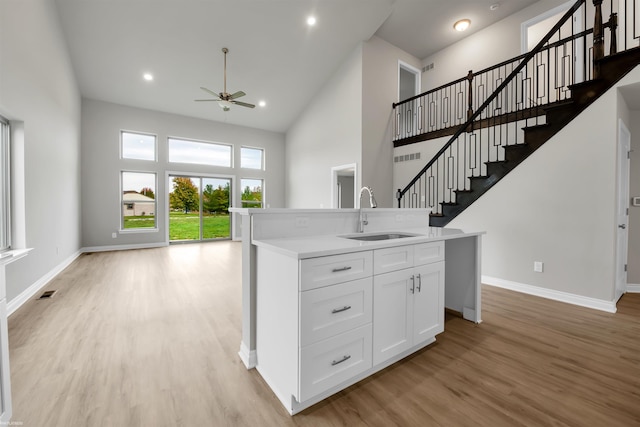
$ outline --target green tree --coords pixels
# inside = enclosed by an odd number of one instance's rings
[[[190,178],[184,177],[173,177],[173,190],[169,195],[170,208],[178,210],[182,210],[186,213],[192,210],[199,208],[199,194],[198,189],[191,180]]]
[[[262,200],[262,191],[260,186],[255,187],[252,189],[248,186],[246,186],[243,191],[242,196],[242,207],[260,207]]]
[[[219,213],[228,213],[229,201],[229,184],[228,183],[223,187],[219,185],[215,190],[212,185],[206,185],[203,191],[203,209],[210,213],[216,212]]]
[[[145,187],[141,189],[139,193],[143,195],[152,199],[155,199],[155,195],[153,190],[152,189],[148,187]]]

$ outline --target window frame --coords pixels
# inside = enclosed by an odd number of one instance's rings
[[[159,231],[158,224],[158,172],[148,171],[134,170],[122,169],[120,172],[120,199],[119,208],[120,220],[119,233],[138,233],[157,232]],[[151,227],[125,228],[125,224],[124,222],[125,218],[124,211],[127,209],[130,202],[125,202],[124,197],[124,173],[130,173],[154,175],[154,213],[153,217],[155,226]]]
[[[0,253],[10,251],[12,247],[11,234],[11,132],[10,121],[4,117],[0,115],[0,208]]]
[[[240,157],[240,169],[257,170],[264,171],[266,168],[265,153],[265,149],[261,147],[241,146]],[[243,166],[242,161],[243,156],[242,155],[242,150],[245,150],[244,149],[260,151],[262,153],[260,158],[261,162],[260,166],[259,168],[255,168]]]
[[[120,132],[120,158],[123,160],[130,160],[148,162],[158,162],[158,138],[157,134],[145,132],[127,130],[121,129]],[[154,141],[153,154],[154,159],[143,159],[127,157],[124,156],[124,147],[123,145],[124,141],[123,137],[125,133],[129,134],[145,136],[149,137],[153,137]]]
[[[240,204],[242,208],[264,209],[265,205],[265,178],[258,178],[242,177],[239,178],[240,190]],[[260,206],[244,206],[244,201],[242,198],[244,191],[243,180],[261,181],[261,197]],[[247,201],[250,202],[252,201]]]
[[[234,144],[202,140],[172,136],[167,136],[167,163],[172,164],[183,164],[194,165],[232,169],[234,164]],[[180,161],[171,161],[171,141],[173,140],[183,142],[215,146],[224,147],[229,149],[229,160],[228,165],[222,165],[207,163],[190,162]]]

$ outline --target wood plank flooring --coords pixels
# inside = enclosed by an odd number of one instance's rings
[[[445,330],[433,345],[291,418],[255,370],[247,371],[237,355],[241,337],[241,245],[231,241],[152,249],[84,254],[45,288],[59,290],[51,300],[30,300],[9,318],[10,357],[14,408],[12,421],[31,427],[74,426],[531,426],[640,426],[640,294],[625,294],[618,306],[618,314],[609,314],[486,286],[483,290],[483,324],[477,325],[448,315]]]

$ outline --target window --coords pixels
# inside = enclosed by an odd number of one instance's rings
[[[263,180],[259,179],[241,179],[241,185],[242,191],[241,195],[242,207],[245,208],[263,208]]]
[[[132,159],[154,161],[156,160],[156,136],[147,134],[137,133],[122,131],[121,134],[121,151],[123,159]]]
[[[9,122],[0,115],[0,251],[5,251],[11,249],[11,241],[10,202],[10,131]]]
[[[241,147],[241,168],[254,169],[264,170],[263,155],[263,150],[255,148]]]
[[[231,158],[232,149],[231,145],[177,139],[173,138],[168,138],[169,152],[169,162],[209,165],[212,166],[231,167],[232,163],[232,156]]]
[[[156,173],[132,172],[122,172],[122,200],[121,204],[122,218],[122,230],[139,229],[156,229],[156,221],[155,217],[156,207],[155,193],[156,189]]]

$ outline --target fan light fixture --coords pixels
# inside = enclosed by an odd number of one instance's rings
[[[453,25],[453,26],[455,30],[461,32],[467,30],[471,23],[472,22],[468,19],[463,19],[458,21]]]
[[[218,104],[223,110],[224,111],[229,111],[231,106],[233,105],[233,103],[229,101],[224,100],[220,100],[219,99]]]

